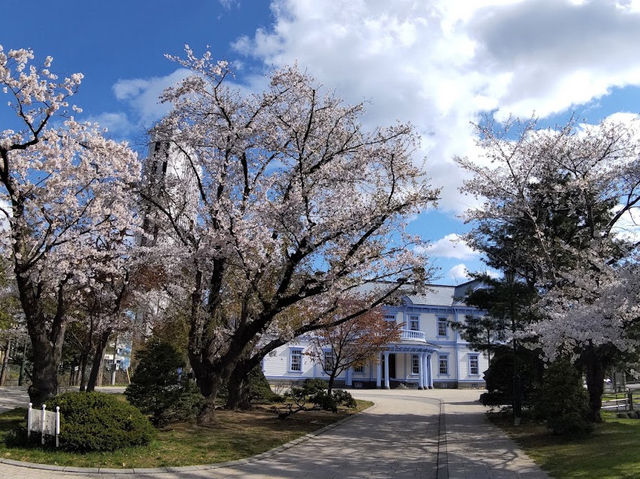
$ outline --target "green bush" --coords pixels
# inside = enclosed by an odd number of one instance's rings
[[[80,452],[99,451],[111,451],[122,448],[148,444],[153,437],[155,431],[147,418],[136,408],[113,395],[95,392],[88,393],[80,392],[69,392],[53,398],[47,402],[47,408],[54,411],[56,406],[60,406],[61,420],[60,445],[64,450]]]
[[[272,391],[270,386],[264,374],[261,366],[257,366],[251,370],[248,376],[248,401],[273,402],[277,402],[282,400],[280,396]]]
[[[337,403],[343,405],[348,408],[354,408],[358,406],[355,400],[349,392],[344,390],[333,390],[333,396]]]
[[[542,386],[535,399],[534,408],[536,415],[545,421],[554,434],[569,435],[585,434],[593,431],[593,425],[588,419],[589,408],[587,395],[583,387],[581,374],[568,360],[559,360],[550,364],[547,370],[544,374]]]
[[[503,391],[492,391],[481,394],[479,399],[483,406],[500,406],[511,403],[513,397],[507,396]]]
[[[204,400],[197,387],[186,378],[186,374],[178,375],[178,368],[184,368],[185,362],[182,355],[170,343],[153,341],[149,344],[147,348],[138,352],[135,357],[140,361],[131,379],[131,384],[127,387],[125,394],[130,403],[134,405],[146,414],[150,414],[153,425],[160,426],[175,422],[187,421],[196,417],[202,408]]]
[[[312,395],[320,391],[326,390],[328,387],[328,381],[321,379],[317,379],[306,379],[303,384],[302,388],[305,394]]]

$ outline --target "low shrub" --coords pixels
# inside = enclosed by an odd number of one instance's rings
[[[337,413],[339,405],[342,405],[348,408],[354,408],[358,405],[355,400],[349,392],[342,390],[335,390],[330,393],[325,389],[326,382],[314,379],[305,381],[302,387],[292,387],[290,391],[285,394],[285,398],[288,402],[285,410],[275,409],[278,413],[278,416],[283,419],[298,412],[319,409],[330,411]],[[313,406],[311,407],[307,406],[310,402]]]
[[[349,392],[344,390],[334,390],[333,393],[334,398],[338,404],[346,407],[351,409],[357,407],[357,404],[355,400]]]
[[[60,447],[65,450],[78,452],[101,451],[111,451],[122,448],[149,444],[154,435],[155,431],[147,418],[135,407],[109,394],[94,392],[89,393],[81,392],[69,392],[53,398],[46,403],[49,410],[55,410],[56,406],[60,406],[61,420]]]
[[[499,406],[503,405],[508,404],[512,401],[512,398],[507,396],[504,392],[500,391],[492,391],[481,394],[479,400],[484,406]]]

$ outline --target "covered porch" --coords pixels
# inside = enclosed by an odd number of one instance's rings
[[[393,383],[411,384],[415,384],[419,390],[433,388],[432,356],[436,352],[436,348],[431,345],[425,344],[392,344],[377,358],[376,371],[376,387],[381,388],[390,389]]]

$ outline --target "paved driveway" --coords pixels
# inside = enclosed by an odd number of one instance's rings
[[[214,469],[188,468],[173,471],[157,472],[139,470],[128,474],[58,471],[35,469],[0,463],[0,478],[23,479],[112,479],[149,478],[157,479],[246,478],[250,479],[285,478],[318,479],[343,478],[401,478],[498,479],[517,478],[544,479],[546,475],[496,428],[485,421],[484,410],[477,402],[479,391],[353,390],[355,397],[374,401],[376,405],[363,413],[319,435],[297,443],[288,448]],[[446,401],[447,445],[448,454],[441,454],[440,470],[436,470],[440,400]],[[5,400],[4,391],[0,390],[0,405]],[[449,456],[448,466],[441,460]]]

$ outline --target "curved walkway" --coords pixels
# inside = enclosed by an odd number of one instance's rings
[[[547,477],[498,430],[484,419],[483,408],[476,403],[479,391],[353,390],[355,397],[374,401],[377,405],[323,433],[247,460],[230,463],[214,469],[195,467],[163,472],[138,470],[127,474],[104,471],[100,473],[43,470],[0,463],[0,477],[16,479],[115,479],[144,478],[155,479],[246,478],[250,479],[285,478],[321,479],[338,478],[474,478],[543,478]],[[440,455],[441,463],[438,469],[438,427],[440,419],[440,399],[446,402],[448,466],[441,460],[447,456],[443,448]]]

